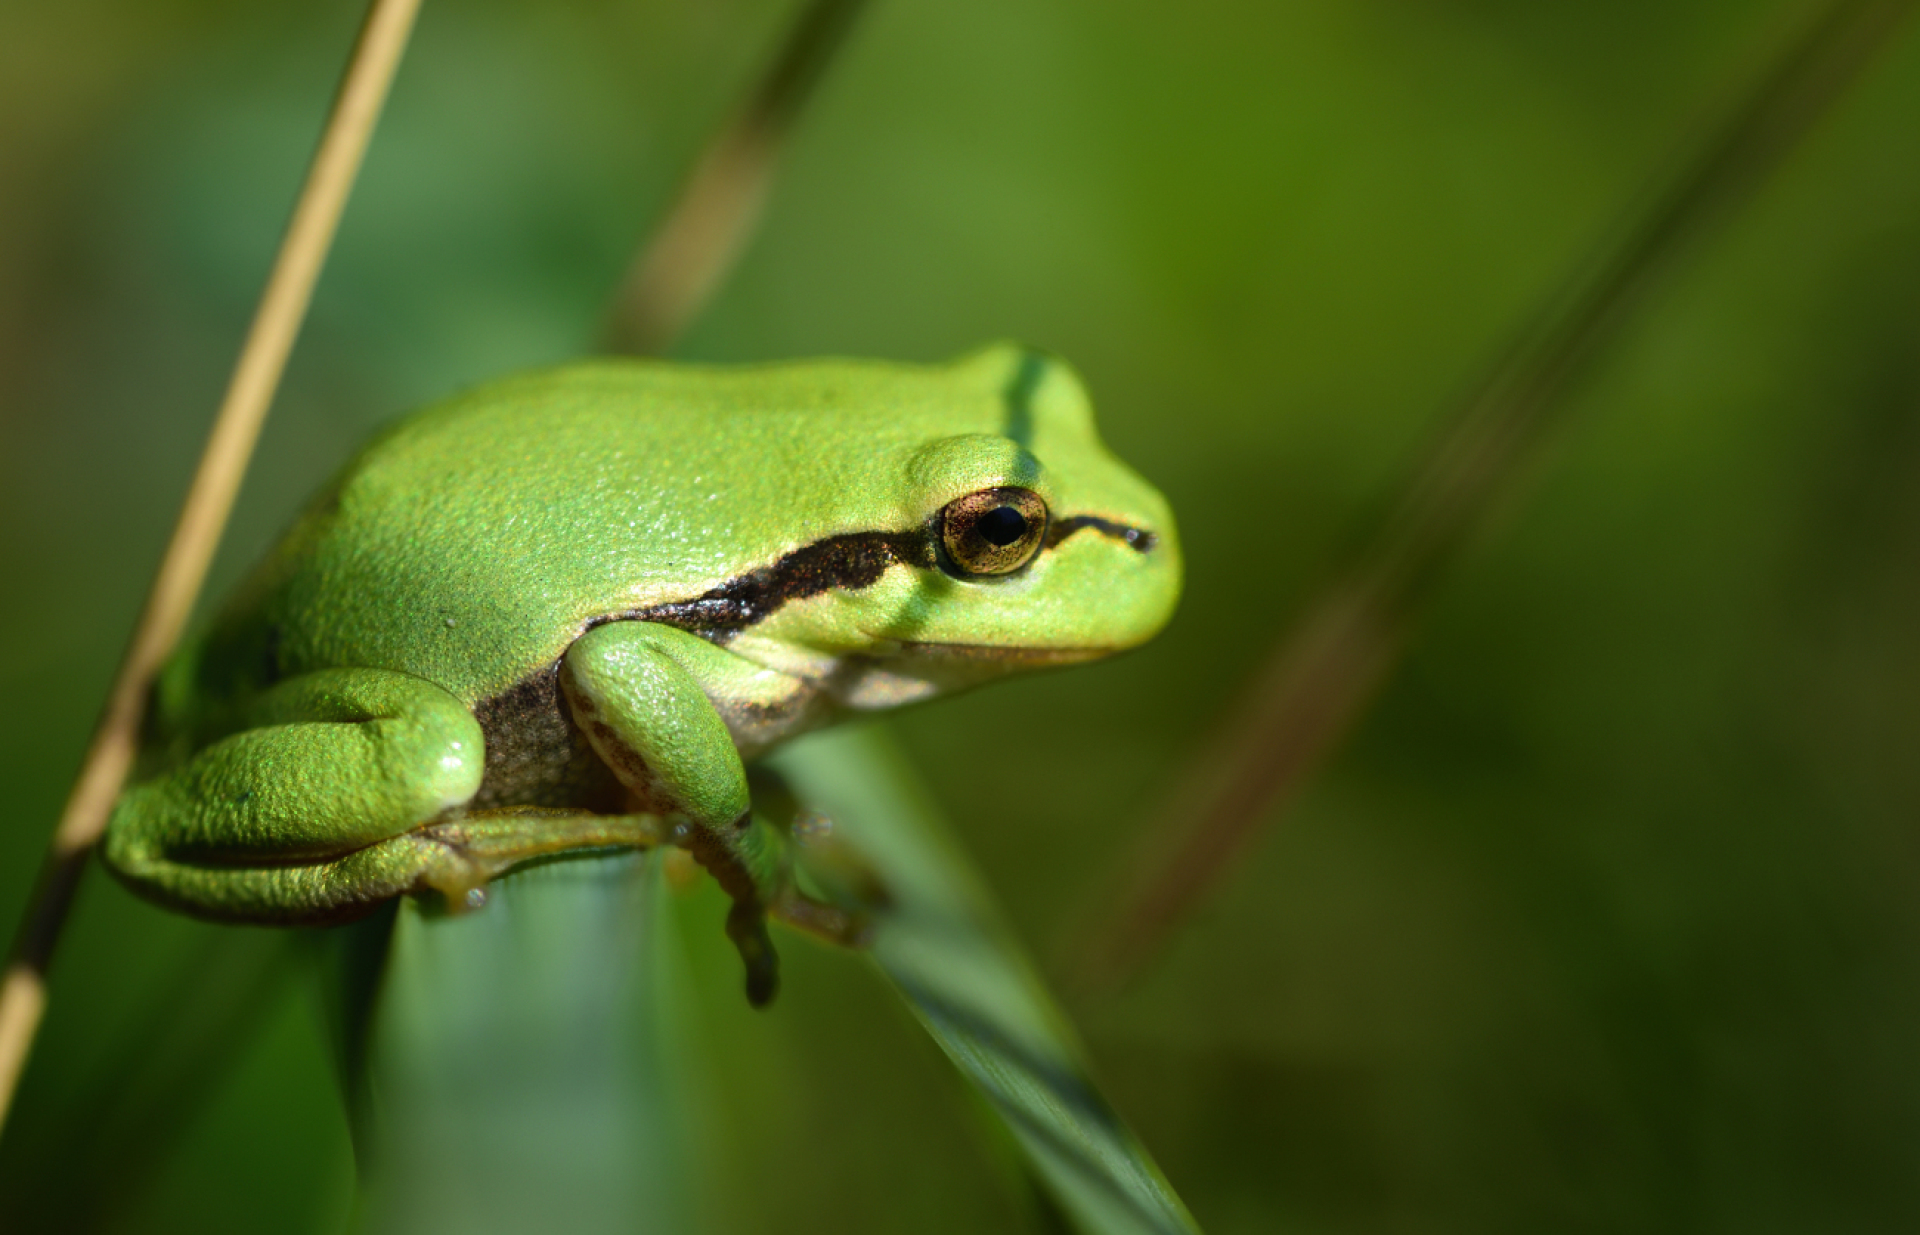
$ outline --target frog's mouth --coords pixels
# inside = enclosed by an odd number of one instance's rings
[[[996,667],[1006,672],[1057,665],[1077,664],[1110,656],[1123,649],[1115,647],[1028,648],[981,644],[902,641],[897,644],[898,651],[892,659],[937,661],[942,663],[963,662],[978,662],[989,671]]]
[[[857,710],[880,710],[963,690],[1016,673],[1087,662],[1115,654],[1118,647],[1014,648],[993,645],[901,641],[880,654],[859,653],[842,658],[821,686],[844,706]]]

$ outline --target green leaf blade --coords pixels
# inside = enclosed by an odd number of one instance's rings
[[[1098,1235],[1196,1235],[1199,1229],[1146,1150],[1100,1092],[1075,1035],[1023,952],[1006,930],[970,864],[954,845],[910,770],[875,729],[842,729],[816,736],[777,755],[772,761],[804,802],[831,817],[835,834],[875,873],[891,901],[876,921],[871,949],[874,963],[969,1083],[999,1116],[1040,1180],[1080,1229]]]
[[[388,920],[365,923],[342,941],[377,962],[362,1016],[348,1015],[349,1089],[363,1186],[356,1231],[475,1235],[546,1230],[585,1232],[686,1231],[694,1225],[697,1177],[682,1159],[686,1077],[671,1042],[673,948],[650,855],[627,854],[539,865],[495,882],[485,910],[457,917],[436,916],[408,897]]]

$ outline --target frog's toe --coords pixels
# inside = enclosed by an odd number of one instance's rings
[[[415,840],[420,851],[420,865],[415,891],[436,894],[447,914],[457,915],[483,908],[488,901],[486,886],[496,872],[488,869],[487,864],[476,860],[457,845],[423,833]]]
[[[730,910],[727,921],[727,934],[736,946],[745,967],[745,988],[749,1004],[757,1008],[769,1005],[777,993],[779,982],[779,959],[766,929],[766,913],[756,902],[738,901]]]
[[[875,918],[867,909],[850,910],[809,896],[791,887],[769,906],[769,916],[785,925],[837,946],[851,948],[863,948],[871,944]]]
[[[850,920],[865,921],[893,906],[893,897],[882,876],[861,852],[838,831],[830,817],[813,810],[797,813],[788,830],[795,845],[797,865],[822,889],[830,902],[848,909],[842,915]],[[776,910],[776,915],[796,926],[817,934],[823,933],[812,924],[819,916],[802,908],[794,918]],[[846,931],[827,936],[835,942],[849,942]],[[802,900],[817,905],[812,899],[793,892]]]

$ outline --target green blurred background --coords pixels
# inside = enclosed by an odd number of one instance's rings
[[[1209,1232],[1892,1231],[1920,1226],[1920,638],[1920,38],[1908,33],[1750,208],[1694,250],[1577,398],[1576,421],[1521,503],[1448,580],[1398,678],[1306,796],[1133,989],[1073,1008],[1111,1092]],[[1086,373],[1109,441],[1171,495],[1191,562],[1187,602],[1158,643],[1124,660],[931,706],[896,725],[1028,941],[1048,956],[1263,654],[1497,343],[1807,10],[1787,0],[1426,1],[877,0],[791,150],[762,235],[679,354],[717,361],[837,353],[933,360],[1003,335],[1059,349]],[[358,17],[358,4],[6,0],[0,7],[0,521],[0,921],[20,905],[177,505]],[[579,353],[638,237],[787,22],[790,4],[429,1],[215,573],[219,593],[374,425],[465,382]],[[311,982],[286,982],[258,1032],[144,1137],[146,1161],[94,1153],[76,1113],[141,1036],[208,932],[91,880],[55,972],[55,1004],[0,1154],[0,1198],[50,1218],[82,1200],[105,1230],[335,1231],[347,1218],[354,1168]],[[694,946],[736,1094],[722,1117],[741,1231],[1006,1230],[1019,1203],[939,1054],[858,965],[792,940],[787,993],[766,1017],[738,1008],[725,952]],[[38,1151],[71,1142],[80,1156],[52,1173]]]

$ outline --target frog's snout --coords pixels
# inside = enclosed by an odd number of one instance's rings
[[[1167,625],[1176,609],[1183,582],[1183,562],[1178,538],[1170,515],[1156,511],[1163,517],[1119,519],[1084,515],[1061,519],[1060,541],[1076,535],[1098,539],[1107,550],[1086,598],[1090,617],[1104,627],[1102,643],[1114,652],[1147,643]]]

